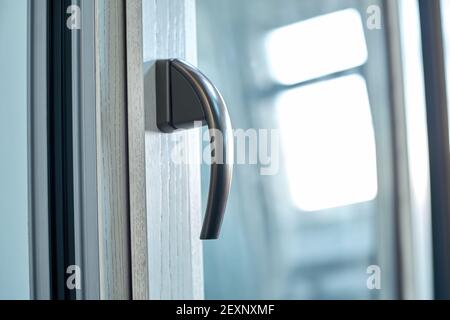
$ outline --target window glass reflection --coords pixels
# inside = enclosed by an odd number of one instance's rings
[[[284,84],[293,84],[352,68],[364,64],[367,59],[367,51],[362,22],[359,12],[354,9],[348,9],[316,17],[276,29],[268,34],[265,44],[270,72],[276,80]]]
[[[367,7],[376,5],[382,8],[381,1],[351,0],[284,0],[282,5],[276,0],[197,0],[198,63],[200,68],[220,90],[227,102],[233,126],[237,129],[276,129],[280,133],[279,170],[275,175],[261,176],[258,165],[235,165],[233,183],[220,240],[204,243],[205,298],[210,299],[367,299],[394,298],[396,294],[397,275],[395,269],[394,204],[393,165],[388,63],[386,59],[386,40],[384,30],[368,30],[365,21]],[[367,285],[368,273],[374,266],[382,269],[382,290],[372,290]],[[209,179],[208,165],[202,168],[202,194],[206,196]]]
[[[351,75],[309,85],[287,91],[279,96],[276,102],[287,174],[292,198],[295,204],[304,211],[314,211],[352,204],[371,200],[375,198],[377,191],[376,148],[370,106],[365,81],[360,75]]]

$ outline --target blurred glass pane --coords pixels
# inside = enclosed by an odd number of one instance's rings
[[[377,193],[377,175],[375,141],[370,106],[365,81],[360,75],[350,75],[289,90],[277,97],[276,103],[286,167],[292,199],[302,211],[315,211],[367,201],[373,200]]]
[[[363,65],[367,59],[367,49],[360,13],[354,9],[346,9],[310,19],[277,29],[269,33],[266,40],[266,46],[269,69],[275,80],[285,84],[293,84]]]
[[[28,224],[27,141],[27,29],[28,23],[27,0],[1,0],[0,5],[0,100],[0,147],[1,151],[0,164],[0,299],[30,299],[29,272]]]
[[[197,0],[197,30],[199,67],[218,87],[226,100],[234,129],[273,129],[280,133],[280,148],[270,146],[272,160],[279,158],[279,170],[267,177],[260,173],[264,163],[235,165],[233,183],[220,240],[204,243],[205,285],[206,299],[364,299],[395,298],[397,291],[395,224],[392,113],[386,31],[366,29],[367,7],[376,5],[382,10],[382,1],[362,0],[284,0],[281,5],[279,0]],[[368,287],[368,270],[373,270],[373,265],[382,271],[380,290]],[[208,193],[209,172],[206,164],[202,172],[202,195]]]

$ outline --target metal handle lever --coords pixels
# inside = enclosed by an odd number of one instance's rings
[[[156,65],[157,126],[163,132],[170,133],[177,129],[188,129],[194,127],[194,122],[199,121],[208,126],[211,138],[211,173],[207,206],[200,238],[205,239],[218,239],[231,185],[233,167],[234,147],[231,123],[226,105],[220,93],[206,76],[193,66],[183,61],[176,59],[169,60],[157,60]]]

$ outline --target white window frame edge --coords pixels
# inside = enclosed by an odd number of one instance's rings
[[[28,0],[29,21],[28,30],[28,41],[29,45],[28,54],[28,171],[29,215],[30,271],[31,299],[50,299],[51,295],[50,286],[50,254],[49,249],[50,243],[49,232],[48,201],[47,141],[47,19],[47,0]]]

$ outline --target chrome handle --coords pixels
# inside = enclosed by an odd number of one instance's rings
[[[197,68],[183,61],[176,59],[158,60],[156,64],[157,126],[163,132],[170,133],[178,129],[185,129],[194,128],[194,121],[201,121],[203,125],[207,124],[211,138],[211,173],[207,206],[200,238],[205,239],[218,239],[232,180],[234,146],[231,123],[226,105],[220,93],[207,77],[200,72]]]

